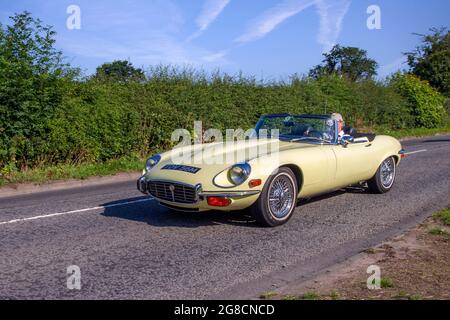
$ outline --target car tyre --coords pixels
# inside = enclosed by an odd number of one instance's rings
[[[396,173],[396,162],[394,157],[389,157],[382,162],[373,178],[368,181],[367,182],[369,190],[373,193],[383,194],[390,191],[395,181]]]
[[[270,176],[264,187],[258,200],[252,205],[251,210],[252,215],[261,226],[268,227],[275,227],[286,223],[292,216],[296,206],[298,190],[296,178],[292,170],[286,167],[282,167]]]

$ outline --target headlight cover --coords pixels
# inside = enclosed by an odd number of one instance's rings
[[[157,165],[161,159],[161,156],[158,154],[149,158],[146,162],[145,169],[147,172],[150,171],[153,167]]]
[[[247,180],[247,179],[250,175],[251,171],[251,166],[247,163],[241,163],[233,165],[229,170],[228,173],[228,177],[231,183],[232,183],[237,186],[240,185]]]

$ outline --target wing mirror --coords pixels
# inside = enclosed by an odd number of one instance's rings
[[[345,136],[342,136],[340,140],[340,144],[344,147],[347,147],[349,144],[354,142],[354,138],[352,136],[348,135],[343,135]]]

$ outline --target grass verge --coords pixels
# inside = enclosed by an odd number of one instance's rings
[[[432,136],[437,134],[441,134],[450,133],[450,120],[444,126],[437,128],[427,129],[429,128],[421,128],[403,129],[399,129],[395,130],[387,128],[381,127],[376,128],[372,130],[378,134],[390,135],[398,139],[405,138],[412,138],[417,137]]]
[[[23,171],[14,171],[6,173],[0,173],[0,187],[2,186],[21,183],[34,183],[38,184],[57,180],[80,179],[84,179],[95,176],[106,176],[120,173],[137,171],[142,170],[145,161],[137,158],[124,158],[122,159],[116,159],[105,162],[99,163],[75,165],[65,164],[53,166],[40,167]]]
[[[443,210],[442,210],[434,214],[433,217],[434,219],[439,221],[443,223],[444,225],[449,226],[450,226],[450,208],[448,208]]]

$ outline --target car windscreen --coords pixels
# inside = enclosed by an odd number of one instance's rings
[[[264,132],[260,130],[266,130],[268,136],[273,137],[278,135],[281,140],[298,141],[313,141],[330,142],[334,141],[335,131],[334,123],[331,119],[300,116],[270,116],[261,118],[256,127],[257,133]]]

